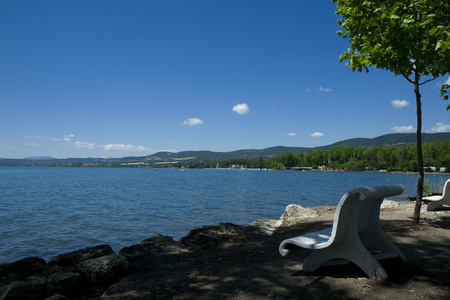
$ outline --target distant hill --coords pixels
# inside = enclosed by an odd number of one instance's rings
[[[23,159],[30,160],[51,160],[55,159],[54,157],[46,156],[34,156],[30,157],[27,157]]]
[[[147,160],[156,161],[181,160],[190,160],[211,161],[215,161],[229,159],[245,158],[250,159],[262,157],[263,158],[270,158],[274,156],[283,154],[287,152],[299,153],[302,152],[307,153],[313,148],[297,147],[290,147],[278,146],[259,150],[257,149],[247,149],[228,152],[197,151],[183,151],[174,153],[168,152],[159,152],[154,154],[147,157]]]
[[[313,149],[328,150],[334,147],[343,145],[351,147],[357,147],[359,146],[368,147],[385,145],[390,146],[399,146],[415,144],[416,140],[416,133],[405,133],[403,134],[389,134],[373,138],[357,138],[341,141],[330,145],[313,148],[301,147],[291,147],[279,146],[262,149],[246,149],[228,152],[199,151],[165,152],[159,152],[148,156],[136,157],[112,158],[78,158],[56,159],[49,157],[30,157],[23,159],[10,159],[0,158],[0,165],[21,165],[44,166],[101,166],[106,167],[129,166],[142,166],[177,163],[181,163],[191,161],[220,161],[230,159],[237,159],[241,158],[254,159],[261,157],[265,159],[291,152],[295,154],[302,153],[307,153]],[[450,133],[422,133],[422,143],[431,142],[435,142],[450,141]]]
[[[398,134],[389,134],[381,136],[374,138],[357,138],[345,140],[329,145],[317,148],[324,150],[328,150],[336,146],[345,145],[351,147],[356,147],[361,146],[368,147],[384,145],[391,146],[399,146],[412,144],[416,143],[416,133],[400,133]],[[422,133],[422,143],[429,142],[439,142],[447,140],[450,140],[450,133]]]
[[[227,152],[195,151],[184,151],[175,153],[165,152],[159,152],[152,155],[148,156],[147,160],[158,161],[167,161],[171,159],[184,160],[197,160],[201,161],[233,159],[238,158],[257,158],[261,157],[266,159],[278,155],[284,154],[287,152],[291,152],[295,154],[308,152],[315,148],[299,147],[290,147],[279,146],[262,149],[263,150],[250,149]],[[330,145],[318,147],[315,149],[328,150],[333,147],[343,145],[351,147],[356,147],[360,146],[367,147],[386,145],[387,146],[398,146],[414,144],[416,143],[416,133],[406,133],[404,134],[389,134],[374,138],[357,138],[341,141]],[[432,134],[426,133],[422,133],[422,142],[438,142],[446,140],[450,141],[450,133],[436,133]]]

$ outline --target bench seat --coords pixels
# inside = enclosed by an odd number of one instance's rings
[[[294,248],[312,249],[312,251],[305,259],[302,265],[304,271],[313,272],[323,265],[338,264],[353,262],[363,270],[369,278],[387,279],[388,275],[377,260],[399,257],[405,263],[407,258],[384,233],[379,223],[380,206],[384,198],[401,194],[404,189],[400,186],[379,186],[377,187],[366,187],[358,188],[344,194],[337,206],[333,223],[333,227],[304,235],[287,239],[281,242],[279,249],[281,255],[286,256]]]

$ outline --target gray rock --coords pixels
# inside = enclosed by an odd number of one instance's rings
[[[29,299],[27,300],[42,299],[47,296],[47,290],[46,286],[45,281],[37,280],[30,280],[26,281],[16,281],[12,283],[2,295],[0,298],[2,300],[18,300]]]
[[[105,282],[106,283],[122,277],[129,273],[129,267],[127,259],[123,256],[114,253],[96,258],[89,259],[77,265],[77,268],[80,274],[87,279],[92,282],[99,283]]]
[[[400,203],[396,201],[384,199],[384,200],[381,205],[381,209],[388,208],[396,207],[400,205]]]
[[[43,259],[36,257],[29,257],[17,261],[12,263],[8,263],[0,264],[0,280],[12,279],[13,280],[25,280],[31,276],[44,273],[47,267],[47,263]]]
[[[77,266],[87,260],[96,258],[115,253],[110,246],[111,245],[105,244],[78,250],[71,252],[59,255],[51,259],[48,264],[50,266],[54,266],[63,267],[67,269],[74,268],[76,269]]]
[[[182,244],[173,240],[173,238],[169,236],[163,236],[158,234],[150,238],[142,241],[135,245],[130,246],[124,248],[119,251],[119,254],[128,258],[132,258],[144,255],[153,255],[170,254],[174,254],[184,252],[188,249]]]
[[[0,264],[0,299],[41,299],[47,295],[47,291],[44,279],[38,278],[31,278],[34,276],[42,276],[46,273],[47,267],[45,260],[35,257],[28,257],[30,258],[25,258],[12,263],[8,263]]]
[[[5,264],[0,264],[0,300],[11,299],[43,299],[49,295],[60,293],[66,295],[75,295],[86,289],[94,288],[105,284],[109,284],[129,273],[130,268],[127,259],[123,256],[116,254],[109,245],[100,245],[93,247],[87,248],[56,256],[47,264],[43,259],[37,258],[27,258],[13,263]]]
[[[91,283],[105,283],[115,279],[117,279],[127,274],[129,270],[128,262],[126,258],[115,253],[109,245],[100,245],[98,246],[92,247],[75,251],[68,253],[59,255],[50,260],[48,264],[51,267],[57,268],[63,272],[75,273],[79,273],[81,277]]]
[[[56,294],[58,295],[54,295],[45,299],[46,300],[69,300],[69,299],[62,295]]]
[[[280,221],[284,222],[285,221],[292,221],[292,219],[300,219],[304,218],[317,217],[318,214],[316,210],[309,208],[305,208],[299,205],[295,204],[291,204],[286,207],[285,211],[281,217],[280,216]]]
[[[189,234],[181,239],[180,242],[185,245],[190,249],[201,249],[228,243],[238,243],[247,241],[251,235],[259,234],[261,235],[257,228],[237,225],[230,223],[219,223],[209,226],[204,226],[200,228],[191,230]]]
[[[259,231],[267,235],[272,235],[275,230],[280,226],[282,222],[280,220],[270,219],[259,219],[261,220],[256,220],[252,222],[252,223],[248,225],[251,226],[258,228]]]
[[[67,292],[73,294],[78,292],[83,286],[83,279],[82,279],[80,274],[78,273],[73,273],[67,272],[69,273],[55,273],[51,275],[51,280],[53,280],[57,286],[56,288],[60,288],[62,291]]]

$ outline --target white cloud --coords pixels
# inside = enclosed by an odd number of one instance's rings
[[[286,135],[291,136],[296,136],[296,133],[289,133]]]
[[[31,146],[36,147],[40,145],[37,143],[26,143],[25,145],[27,146]]]
[[[40,139],[43,137],[39,135],[37,136],[25,136],[25,138],[32,139]]]
[[[394,99],[391,103],[394,108],[401,108],[405,107],[409,105],[409,102],[405,100],[398,100]]]
[[[121,144],[112,144],[100,145],[96,145],[92,143],[76,141],[72,144],[76,147],[81,148],[95,149],[93,148],[100,148],[106,151],[118,151],[139,152],[148,151],[151,149],[148,149],[142,146],[136,146],[128,144],[129,145]]]
[[[72,146],[73,145],[78,148],[84,148],[91,149],[98,148],[102,149],[106,151],[121,151],[136,152],[151,151],[151,150],[142,146],[136,146],[128,144],[129,145],[121,144],[111,144],[113,143],[102,145],[96,145],[93,143],[77,141],[72,141],[74,136],[75,135],[71,134],[69,135],[65,135],[63,139],[56,138],[52,138],[56,141],[61,141],[72,142]]]
[[[95,148],[95,145],[92,143],[82,142],[76,141],[72,144],[76,147],[81,148],[86,148],[91,149]]]
[[[72,134],[68,134],[70,135],[65,135],[64,138],[60,139],[61,138],[54,138],[56,137],[52,138],[56,141],[62,141],[71,142],[73,137],[75,136]]]
[[[324,134],[319,132],[313,132],[315,133],[311,134],[311,137],[319,137],[324,136]]]
[[[233,111],[236,112],[241,115],[249,113],[249,106],[245,103],[241,103],[243,104],[238,104],[233,107]]]
[[[189,118],[188,120],[183,122],[184,125],[194,126],[195,125],[199,125],[203,124],[203,121],[197,118]]]
[[[450,85],[450,75],[446,82],[443,83],[449,85]]]
[[[66,141],[70,141],[69,142],[73,140],[71,139],[75,136],[72,134],[68,135],[65,135],[65,138],[62,140]]]
[[[442,123],[436,123],[436,127],[432,127],[431,130],[433,132],[449,132],[450,130],[450,125]]]
[[[118,151],[139,152],[148,151],[151,149],[148,149],[142,146],[138,146],[121,144],[117,144],[97,145],[93,144],[95,143],[79,142],[77,141],[72,143],[74,146],[80,148],[87,148],[89,149],[100,148],[106,151]]]
[[[319,91],[330,92],[333,90],[330,88],[324,88],[320,86],[319,87]]]
[[[415,128],[411,125],[407,126],[401,126],[391,127],[390,129],[396,132],[414,132],[415,130]]]
[[[142,146],[138,146],[121,144],[108,144],[106,145],[102,145],[98,146],[100,147],[107,151],[123,151],[140,152],[148,150],[146,148]]]
[[[168,152],[175,153],[179,152],[175,149],[161,149],[154,151],[155,153],[158,152]]]

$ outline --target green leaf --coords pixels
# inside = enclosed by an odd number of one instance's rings
[[[438,41],[436,44],[435,50],[439,50],[437,49],[441,48],[442,44],[441,41]]]
[[[432,35],[439,29],[435,27],[431,29],[427,32],[429,33],[427,34]]]

